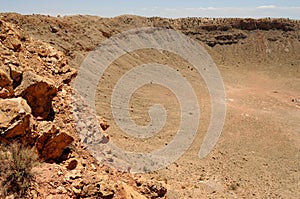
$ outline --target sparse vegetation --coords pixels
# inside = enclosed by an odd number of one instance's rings
[[[1,146],[0,155],[0,181],[1,185],[0,192],[0,196],[4,196],[13,195],[16,197],[23,198],[26,196],[28,189],[31,185],[33,178],[32,168],[38,164],[38,157],[34,150],[17,143],[13,143],[6,147]]]

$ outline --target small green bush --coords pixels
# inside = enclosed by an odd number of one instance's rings
[[[1,185],[0,192],[0,196],[14,195],[21,198],[25,197],[33,179],[32,168],[38,164],[38,156],[36,152],[31,148],[25,147],[21,145],[16,143],[12,143],[7,147],[1,147],[0,154],[0,181]]]

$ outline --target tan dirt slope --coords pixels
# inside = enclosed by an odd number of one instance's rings
[[[137,140],[126,135],[117,127],[113,120],[110,108],[110,97],[114,84],[128,69],[141,63],[157,62],[170,65],[175,68],[187,78],[196,91],[199,101],[202,115],[197,136],[189,150],[178,160],[166,168],[143,175],[144,178],[165,181],[168,185],[167,198],[300,198],[300,96],[300,21],[284,19],[222,19],[192,18],[180,19],[146,18],[135,16],[123,16],[112,18],[104,18],[78,15],[74,16],[54,17],[39,15],[22,15],[11,13],[2,13],[1,18],[20,27],[30,36],[43,41],[60,50],[66,54],[72,67],[78,69],[85,56],[104,40],[123,31],[135,28],[152,26],[176,29],[196,40],[208,51],[220,70],[225,86],[227,98],[227,112],[225,125],[218,143],[212,152],[205,159],[199,159],[197,155],[209,123],[210,113],[210,105],[207,89],[200,75],[196,73],[186,61],[170,53],[146,49],[130,53],[113,63],[110,70],[103,77],[98,87],[96,106],[98,113],[108,121],[110,128],[106,131],[112,140],[125,149],[135,151],[148,151],[159,148],[171,141],[178,127],[178,102],[169,90],[154,85],[137,90],[131,101],[132,116],[139,124],[146,124],[149,119],[147,113],[149,106],[154,103],[161,103],[165,105],[168,111],[168,120],[163,132],[153,138],[144,140]]]

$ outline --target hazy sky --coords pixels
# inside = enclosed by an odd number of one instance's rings
[[[104,1],[100,0],[54,0],[50,1],[34,0],[0,0],[0,12],[16,12],[24,14],[40,14],[59,15],[82,14],[97,15],[105,17],[111,17],[124,14],[130,14],[146,16],[154,16],[171,17],[173,18],[193,16],[206,17],[252,17],[256,18],[263,17],[280,17],[300,19],[300,0],[276,0],[272,1],[264,0],[252,0],[248,1],[236,0],[227,0],[223,1],[219,0],[165,0],[108,0]]]

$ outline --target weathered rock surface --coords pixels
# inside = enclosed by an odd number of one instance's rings
[[[3,42],[5,46],[14,51],[18,51],[20,49],[22,45],[20,40],[14,37],[10,36],[9,36],[3,41],[5,42]]]
[[[270,89],[281,89],[286,93],[289,89],[283,85],[287,83],[297,92],[299,88],[297,82],[299,74],[299,38],[300,25],[299,20],[279,19],[212,19],[208,18],[170,19],[164,19],[157,17],[145,18],[134,16],[122,16],[108,19],[90,16],[76,16],[54,17],[38,15],[30,15],[24,16],[12,13],[2,15],[4,19],[23,27],[32,36],[48,43],[64,52],[68,57],[72,66],[78,68],[85,55],[105,39],[114,35],[130,29],[144,26],[170,28],[177,30],[200,42],[213,57],[219,67],[223,77],[232,88],[239,87],[238,92],[244,88],[242,82],[247,81],[247,87],[256,94],[268,93]],[[223,146],[228,147],[217,156],[213,156],[212,160],[198,161],[190,159],[195,157],[188,154],[183,157],[181,165],[175,165],[150,176],[160,178],[166,175],[175,192],[167,198],[241,198],[245,197],[288,198],[299,198],[295,186],[295,173],[299,167],[294,160],[295,149],[289,146],[294,145],[295,137],[291,137],[297,124],[294,112],[287,111],[298,104],[299,92],[283,98],[291,107],[281,106],[275,106],[277,111],[283,115],[292,115],[285,120],[283,116],[278,120],[272,116],[261,117],[260,111],[256,120],[250,116],[246,121],[239,116],[241,112],[235,111],[231,114],[229,126],[234,126],[224,138],[229,139],[228,146],[225,141]],[[18,69],[22,67],[29,67],[39,75],[60,82],[67,83],[72,77],[68,74],[68,64],[61,60],[62,55],[40,41],[27,39],[16,52],[13,48],[2,47],[0,44],[2,57],[1,64],[11,65]],[[88,154],[84,154],[84,161],[80,160],[74,170],[84,167],[80,177],[76,179],[72,183],[61,180],[68,172],[62,168],[69,164],[69,160],[62,164],[43,164],[49,166],[53,166],[51,170],[43,171],[43,176],[49,174],[48,178],[42,178],[39,182],[46,188],[38,193],[46,193],[39,198],[46,198],[47,194],[57,198],[76,198],[81,192],[82,182],[85,177],[84,171],[93,170],[101,171],[101,166],[91,162],[92,158]],[[66,95],[60,90],[54,100],[55,118],[54,123],[58,127],[72,133],[72,118],[67,104],[65,98],[70,92],[66,89]],[[198,183],[203,174],[207,178],[215,178],[229,187],[232,180],[241,181],[241,186],[238,191],[226,190],[220,195],[217,190],[212,190],[212,194],[206,195]],[[136,189],[130,180],[124,179],[124,174],[114,175],[110,169],[108,174],[111,179],[118,177],[148,198],[155,197],[151,191],[160,193],[160,185],[140,185],[142,189]],[[268,96],[256,98],[256,95],[240,95],[233,101],[239,105],[238,98],[242,101],[241,106],[229,107],[244,110],[253,99],[259,102],[254,104],[258,107],[262,104],[267,107]],[[270,139],[269,132],[276,135],[277,131],[283,132],[284,136]],[[96,123],[86,126],[86,135],[90,134]],[[252,74],[258,71],[269,73],[267,80],[259,74]],[[264,85],[267,89],[260,88],[258,93],[252,90],[257,88],[255,83]],[[253,143],[245,145],[245,137],[255,138]],[[117,190],[114,198],[124,198],[123,194],[118,195],[121,191]],[[236,145],[229,141],[236,132]],[[71,146],[78,150],[81,146],[75,141]],[[19,85],[12,76],[14,88]],[[254,111],[256,107],[248,107],[247,112]],[[246,75],[258,82],[254,83],[244,76]],[[273,95],[271,107],[277,103]],[[248,123],[245,125],[235,124],[236,119],[242,123]],[[277,190],[284,184],[287,189]],[[64,187],[67,192],[63,191],[57,187]],[[287,79],[280,82],[280,76]],[[0,35],[1,41],[7,37]],[[281,112],[277,108],[287,109]],[[285,142],[286,138],[294,141]],[[260,153],[259,148],[266,152]],[[261,157],[258,163],[256,157]],[[68,78],[63,81],[65,74]],[[277,81],[270,81],[273,77]],[[245,154],[248,158],[244,161]],[[55,166],[60,166],[58,171]],[[16,56],[17,52],[22,56]],[[276,84],[268,84],[269,81]],[[26,64],[30,59],[30,64]],[[288,156],[292,158],[282,158]]]
[[[41,161],[46,161],[38,168],[34,168],[36,176],[36,181],[30,189],[28,198],[130,198],[134,196],[144,198],[135,186],[135,180],[131,174],[121,172],[98,163],[85,149],[77,133],[73,116],[72,101],[73,90],[70,84],[78,72],[69,66],[66,55],[53,47],[38,40],[33,40],[24,32],[10,24],[0,20],[0,142],[8,143],[13,140],[36,147]],[[104,120],[98,121],[95,117],[95,124],[91,120],[87,126],[83,126],[80,130],[86,130],[89,135],[95,127],[100,126],[105,131],[109,126],[108,122]],[[47,29],[53,34],[62,34],[62,26],[53,26]],[[102,135],[99,139],[103,145],[109,141],[108,136]],[[125,192],[118,187],[120,180],[126,188]],[[152,189],[147,195],[157,196]],[[2,194],[0,188],[0,199]]]
[[[282,37],[280,38],[294,37],[295,40],[299,40],[297,32],[300,28],[298,21],[286,19],[273,19],[269,18],[261,19],[251,19],[231,18],[227,19],[209,18],[199,18],[193,17],[189,18],[171,19],[156,17],[145,18],[137,16],[121,16],[111,19],[88,16],[67,16],[58,18],[40,15],[32,15],[6,14],[2,14],[4,19],[13,23],[17,24],[23,28],[36,38],[43,40],[62,51],[67,55],[72,66],[78,69],[85,56],[105,39],[123,31],[138,27],[159,27],[177,30],[211,47],[235,45],[246,43],[250,41],[256,41],[256,34],[251,33],[264,32],[271,32],[265,35],[266,39],[269,37]],[[246,50],[240,49],[236,50],[251,63],[254,60],[249,60],[249,55],[255,52],[249,52],[245,55],[242,53]],[[51,27],[56,27],[60,31],[53,33]],[[286,55],[277,56],[281,60],[286,60]],[[35,28],[37,22],[39,25],[39,29]],[[89,30],[85,29],[89,26]],[[280,49],[280,45],[276,48]],[[275,58],[274,62],[278,62]]]
[[[52,99],[60,91],[57,89],[66,86],[73,79],[76,74],[76,70],[72,69],[68,64],[65,55],[52,47],[42,42],[29,38],[26,33],[17,29],[12,25],[0,20],[0,48],[1,52],[0,57],[0,98],[2,98],[0,102],[1,110],[0,125],[2,139],[16,138],[20,138],[24,144],[36,145],[41,159],[48,161],[54,161],[61,155],[63,151],[74,139],[70,134],[75,135],[73,128],[65,128],[64,118],[67,116],[63,114],[56,116],[52,107],[54,103],[64,104],[69,103],[61,99],[57,102]],[[37,122],[41,120],[53,121],[51,122]]]
[[[10,76],[10,71],[9,67],[5,66],[0,66],[0,98],[7,98],[13,96],[13,81]]]
[[[30,126],[31,109],[30,108],[24,99],[20,98],[14,98],[10,99],[0,99],[0,137],[4,138],[5,139],[15,138],[16,137],[24,134],[29,130]]]
[[[104,131],[106,131],[110,126],[108,122],[104,119],[100,117],[98,117],[101,129]]]
[[[37,139],[36,143],[36,147],[38,151],[41,158],[47,161],[51,160],[55,160],[60,157],[65,148],[73,142],[74,138],[67,133],[62,130],[59,129],[54,125],[50,122],[41,122],[38,127],[38,129],[41,134],[41,136]]]
[[[5,88],[1,88],[0,93],[0,98],[9,98],[12,94],[13,90]]]
[[[0,68],[0,87],[4,87],[11,86],[13,82],[11,78],[10,77],[10,71],[8,67],[2,66]]]
[[[153,181],[149,181],[142,183],[141,190],[141,192],[145,195],[146,195],[150,198],[156,199],[154,198],[160,198],[164,197],[167,193],[167,189],[165,188],[161,182]]]
[[[27,71],[23,73],[23,79],[21,85],[16,88],[15,90],[15,94],[16,96],[20,96],[26,99],[32,110],[32,114],[36,117],[40,117],[44,119],[50,118],[49,114],[50,115],[52,108],[52,101],[53,97],[57,94],[58,89],[56,88],[55,83],[51,80],[47,78],[44,78],[30,71]]]
[[[147,199],[147,198],[136,191],[131,187],[124,183],[122,183],[122,187],[121,189],[124,195],[124,198],[127,199]]]
[[[14,31],[13,27],[4,23],[3,21],[0,21],[0,29],[1,27],[0,34],[1,34],[0,38],[5,46],[11,50],[16,51],[20,50],[22,44],[20,40],[20,35]]]

